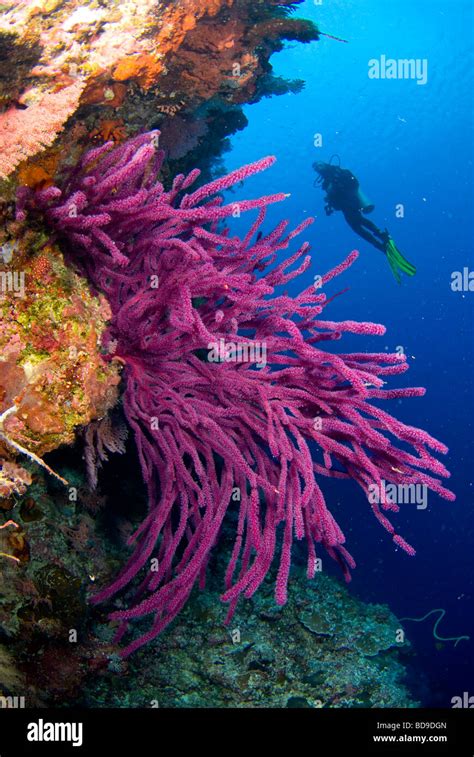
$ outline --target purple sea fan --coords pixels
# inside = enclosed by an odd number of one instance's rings
[[[33,194],[26,189],[19,197],[17,213],[40,211],[60,239],[69,258],[82,269],[94,288],[107,294],[113,314],[106,341],[124,361],[125,390],[123,401],[128,422],[133,430],[149,498],[148,514],[130,541],[135,550],[115,581],[92,599],[102,603],[141,578],[133,606],[110,615],[121,624],[116,638],[121,639],[133,619],[152,615],[151,628],[122,651],[126,656],[161,632],[179,613],[197,582],[204,586],[206,566],[229,508],[238,510],[237,534],[226,573],[223,600],[229,603],[229,619],[240,596],[251,597],[265,578],[277,552],[280,556],[275,595],[277,604],[285,603],[293,538],[307,541],[309,578],[314,576],[318,543],[341,564],[347,579],[354,562],[344,546],[344,535],[327,508],[317,477],[353,478],[366,493],[383,482],[425,485],[447,499],[455,498],[438,480],[450,474],[431,452],[446,453],[446,447],[425,432],[399,422],[370,401],[423,395],[424,389],[384,389],[385,379],[406,370],[405,356],[382,353],[333,354],[326,348],[346,332],[368,335],[384,334],[383,325],[325,320],[321,315],[331,300],[312,284],[293,298],[279,288],[310,267],[307,242],[286,259],[280,255],[313,219],[288,232],[286,220],[264,236],[262,230],[267,205],[286,197],[281,194],[226,205],[218,193],[274,163],[268,157],[190,192],[200,172],[177,176],[170,192],[157,179],[161,161],[156,132],[137,137],[112,150],[110,144],[88,152],[60,189],[52,187]],[[258,207],[258,216],[243,239],[219,228],[220,219]],[[392,502],[371,502],[371,509],[397,545],[414,555],[414,550],[395,531],[383,510],[398,510]],[[323,287],[352,264],[359,253],[355,252],[321,279]]]

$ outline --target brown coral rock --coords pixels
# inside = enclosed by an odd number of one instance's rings
[[[3,431],[11,439],[40,456],[64,443],[69,444],[74,441],[76,429],[105,414],[116,402],[120,377],[118,361],[104,362],[100,348],[101,336],[110,314],[105,301],[90,294],[84,281],[65,267],[62,256],[54,246],[43,247],[41,254],[23,262],[24,292],[0,291],[0,413],[16,405],[16,411],[5,420]]]

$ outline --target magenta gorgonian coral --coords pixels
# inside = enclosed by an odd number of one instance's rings
[[[262,232],[267,206],[286,197],[281,194],[226,205],[220,192],[273,164],[274,158],[266,158],[192,191],[200,171],[178,176],[168,192],[158,180],[162,156],[156,148],[158,133],[141,135],[114,149],[108,144],[87,153],[60,189],[54,186],[34,194],[25,189],[18,198],[19,218],[28,209],[40,212],[63,243],[67,255],[108,299],[113,313],[105,344],[124,360],[124,408],[135,438],[149,497],[149,512],[130,541],[135,550],[114,582],[94,596],[95,603],[107,600],[140,578],[133,606],[110,615],[120,623],[117,639],[121,639],[133,619],[151,615],[151,627],[122,650],[125,656],[162,631],[179,613],[196,583],[203,585],[208,561],[229,508],[238,510],[238,524],[222,597],[231,617],[240,596],[251,597],[265,578],[277,553],[279,557],[275,596],[277,604],[285,603],[293,540],[305,540],[308,552],[307,575],[314,576],[318,543],[340,563],[347,578],[354,561],[344,547],[344,535],[328,509],[317,479],[323,476],[354,479],[365,492],[384,481],[400,484],[423,484],[449,500],[454,497],[438,480],[449,473],[431,452],[446,453],[446,447],[425,432],[399,422],[370,401],[423,395],[422,388],[385,389],[386,379],[407,369],[404,355],[380,353],[336,354],[327,348],[345,332],[378,336],[386,331],[381,324],[328,320],[323,315],[331,300],[312,284],[294,298],[280,288],[310,267],[307,242],[288,257],[282,257],[294,238],[312,222],[310,218],[291,232],[285,220],[269,233]],[[219,227],[223,219],[257,207],[258,216],[242,239]],[[398,510],[392,502],[370,503],[373,512],[397,545],[412,555],[415,551],[395,531],[383,510]],[[323,287],[349,267],[357,257],[356,251],[321,279]]]

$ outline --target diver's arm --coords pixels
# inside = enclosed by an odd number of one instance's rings
[[[325,212],[327,216],[331,215],[334,211],[334,209],[331,205],[331,203],[328,195],[327,194],[324,198],[325,206]]]
[[[326,192],[324,199],[325,205],[325,212],[328,217],[330,215],[335,211],[331,201],[331,195],[334,190],[334,186],[331,181],[325,180],[326,187],[323,183],[323,187]]]

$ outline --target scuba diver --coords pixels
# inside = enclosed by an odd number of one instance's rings
[[[401,283],[400,271],[412,277],[416,272],[416,268],[406,260],[396,246],[387,229],[382,231],[371,221],[363,215],[372,212],[375,206],[369,201],[360,189],[359,181],[348,169],[344,169],[331,163],[317,162],[312,166],[319,175],[315,182],[321,185],[326,194],[325,199],[325,209],[326,215],[330,215],[335,211],[342,211],[346,221],[353,230],[357,234],[386,255],[394,276],[398,283]]]

